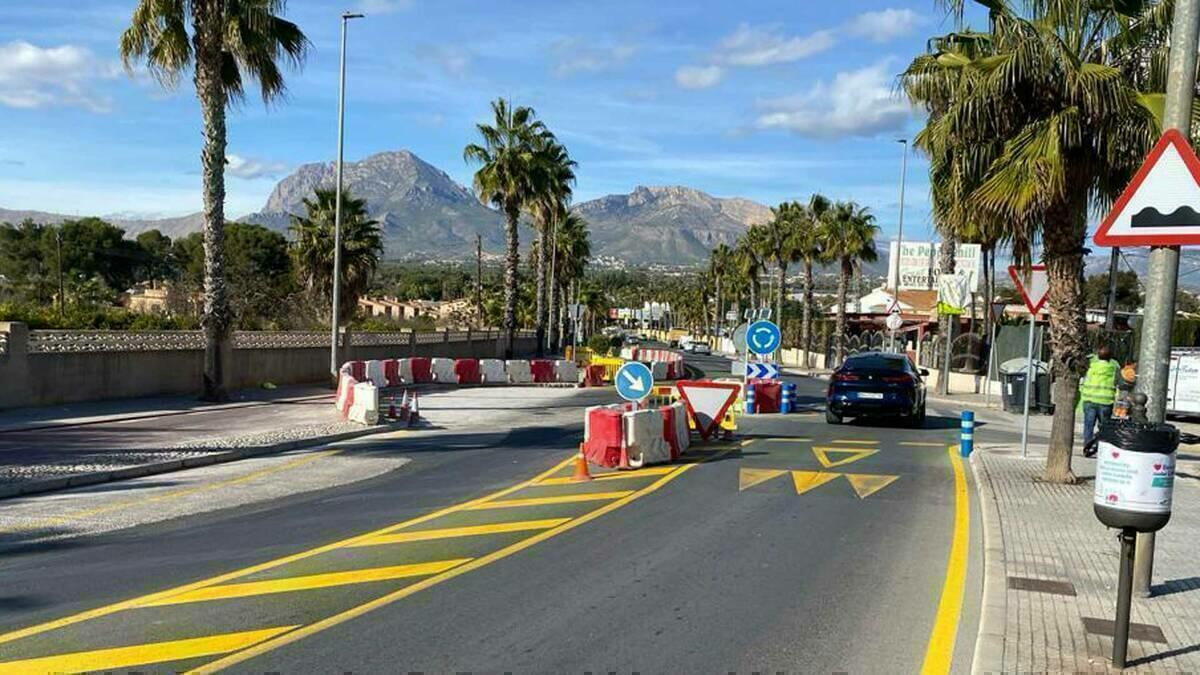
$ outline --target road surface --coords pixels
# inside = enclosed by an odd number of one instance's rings
[[[0,673],[88,670],[279,672],[906,672],[967,672],[976,634],[980,577],[979,519],[968,467],[949,450],[957,435],[958,418],[932,407],[924,430],[865,424],[827,425],[820,413],[742,417],[736,440],[695,446],[685,463],[571,483],[571,452],[581,436],[582,406],[616,398],[610,391],[579,392],[577,415],[529,416],[504,428],[378,439],[355,445],[352,452],[410,457],[402,468],[354,483],[90,536],[10,547],[0,557]],[[818,409],[825,383],[799,377],[800,403]],[[688,357],[710,375],[728,372],[729,362],[719,357]]]

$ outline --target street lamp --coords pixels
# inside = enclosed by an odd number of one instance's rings
[[[896,142],[902,144],[902,166],[900,188],[899,211],[895,267],[892,283],[893,298],[898,309],[899,304],[898,297],[900,274],[900,260],[903,237],[904,210],[907,162],[908,138],[896,139]],[[892,350],[896,352],[896,337],[894,329],[892,335]]]
[[[332,294],[331,339],[331,373],[336,384],[338,369],[339,311],[341,272],[341,236],[343,168],[344,121],[345,76],[347,25],[350,19],[364,18],[365,14],[344,12],[341,16],[341,34],[338,113],[337,154],[336,166],[334,256]]]

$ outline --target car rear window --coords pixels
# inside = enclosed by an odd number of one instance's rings
[[[905,370],[905,359],[901,357],[875,356],[865,356],[861,357],[853,357],[847,360],[844,367],[849,370],[887,370],[900,372]]]

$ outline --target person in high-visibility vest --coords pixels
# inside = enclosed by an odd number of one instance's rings
[[[1095,447],[1092,442],[1097,425],[1112,416],[1116,393],[1119,364],[1112,357],[1111,349],[1106,345],[1100,347],[1090,359],[1087,373],[1080,385],[1080,396],[1082,401],[1084,414],[1084,455],[1089,456],[1095,455]]]

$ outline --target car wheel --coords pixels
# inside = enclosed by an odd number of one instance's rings
[[[843,421],[843,417],[840,415],[827,408],[825,412],[825,419],[828,424],[841,424]]]
[[[909,423],[911,427],[918,428],[923,427],[926,419],[926,408],[923,403],[919,411],[919,412],[911,417]]]

